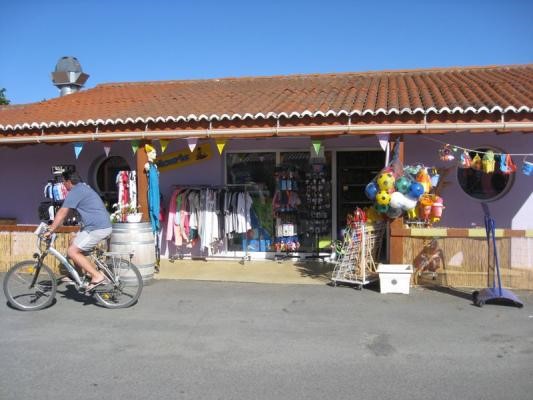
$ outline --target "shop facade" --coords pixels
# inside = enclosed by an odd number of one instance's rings
[[[513,157],[519,169],[503,181],[466,177],[456,162],[441,161],[440,152],[445,146],[482,152],[492,148],[496,154],[527,154],[533,152],[532,128],[533,113],[522,98],[518,104],[460,109],[421,107],[421,111],[401,112],[379,107],[379,92],[377,88],[374,108],[357,108],[357,98],[351,101],[352,110],[343,105],[337,109],[309,110],[311,104],[281,105],[279,109],[246,114],[206,107],[201,115],[178,111],[173,117],[133,115],[120,119],[106,115],[76,118],[55,116],[65,123],[42,123],[30,116],[16,124],[10,118],[21,118],[6,107],[0,113],[3,141],[0,145],[1,186],[7,188],[0,203],[1,230],[4,237],[10,236],[9,253],[24,253],[9,232],[26,231],[39,221],[38,205],[44,201],[43,189],[51,177],[51,167],[58,165],[73,165],[110,205],[117,200],[116,174],[120,169],[137,171],[140,206],[146,210],[146,179],[141,168],[147,159],[143,145],[148,143],[157,149],[162,208],[159,240],[162,258],[181,259],[197,258],[212,259],[223,258],[274,259],[278,257],[329,258],[332,243],[341,238],[347,215],[358,207],[372,206],[372,201],[365,197],[364,187],[384,168],[386,155],[379,140],[384,138],[405,164],[439,168],[444,182],[441,193],[445,208],[439,223],[433,226],[408,224],[401,217],[392,221],[386,238],[387,246],[382,258],[393,263],[412,263],[430,240],[437,240],[441,248],[447,247],[442,265],[439,283],[455,286],[482,286],[486,281],[486,261],[478,253],[483,250],[484,215],[481,204],[487,203],[498,226],[503,258],[508,257],[506,286],[533,288],[533,221],[529,216],[533,211],[533,178],[520,171],[527,156]],[[244,213],[244,227],[230,228],[221,221],[239,204],[218,200],[213,211],[220,229],[206,244],[203,230],[196,237],[189,231],[176,240],[176,213],[171,213],[172,203],[180,193],[215,193],[220,196],[243,194],[251,199],[249,212]],[[109,94],[99,88],[84,91],[103,102]],[[64,103],[81,93],[49,101]],[[525,66],[525,75],[531,74],[531,66]]]

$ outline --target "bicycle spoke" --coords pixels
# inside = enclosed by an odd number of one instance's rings
[[[4,280],[4,292],[10,304],[16,308],[22,310],[35,310],[43,308],[51,304],[55,296],[56,288],[55,278],[50,268],[44,265],[38,266],[35,261],[28,260],[15,265],[8,272]]]

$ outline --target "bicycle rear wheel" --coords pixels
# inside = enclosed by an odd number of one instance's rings
[[[140,296],[143,288],[143,284],[142,277],[138,269],[135,265],[124,259],[120,258],[111,258],[106,264],[106,268],[101,269],[113,283],[101,287],[96,289],[94,295],[98,302],[103,306],[107,308],[126,308],[136,303]]]
[[[37,261],[33,260],[27,260],[16,264],[8,271],[4,279],[3,288],[6,297],[9,303],[18,310],[27,311],[42,309],[51,305],[55,297],[57,286],[56,279],[51,269],[47,266],[43,264],[39,267]]]

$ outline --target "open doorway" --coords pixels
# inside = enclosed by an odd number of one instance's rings
[[[385,153],[380,150],[363,150],[361,151],[338,151],[336,159],[337,185],[337,224],[338,230],[337,235],[338,239],[342,239],[341,229],[345,228],[347,215],[355,210],[357,207],[362,208],[372,205],[372,202],[365,195],[364,191],[365,187],[379,172],[383,168],[385,160]]]

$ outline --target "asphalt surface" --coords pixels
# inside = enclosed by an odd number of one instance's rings
[[[243,399],[463,399],[532,399],[533,389],[533,292],[517,292],[526,305],[522,309],[499,305],[473,306],[467,292],[411,289],[411,295],[381,294],[375,290],[315,285],[286,285],[193,281],[159,280],[146,287],[138,304],[126,310],[108,310],[95,305],[91,300],[60,287],[56,303],[46,310],[35,312],[21,312],[8,307],[4,295],[0,293],[0,400],[47,399]]]

